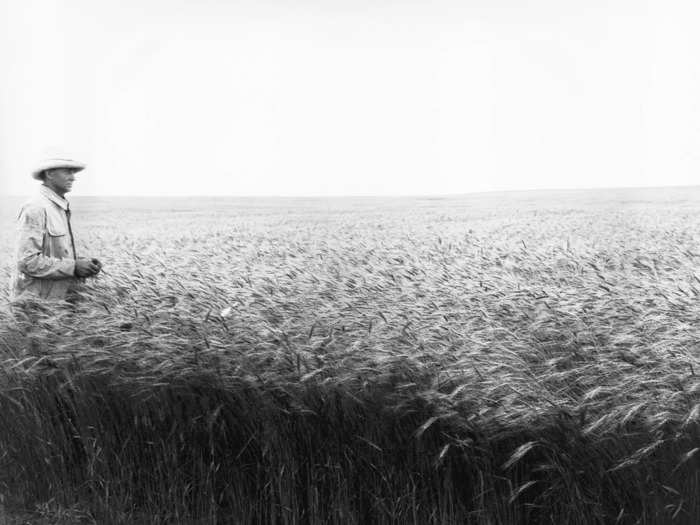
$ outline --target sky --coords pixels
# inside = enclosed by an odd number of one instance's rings
[[[72,195],[235,195],[239,196],[426,195],[529,189],[694,185],[700,172],[700,3],[688,1],[660,0],[453,0],[294,0],[0,0],[0,194],[23,195],[35,190],[29,169],[45,156],[68,156],[89,164],[78,176]]]

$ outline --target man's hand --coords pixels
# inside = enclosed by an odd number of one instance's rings
[[[96,259],[78,258],[75,263],[75,275],[80,278],[90,277],[96,275],[101,269],[101,263]]]
[[[99,273],[102,269],[102,264],[98,259],[94,258],[92,258],[91,261],[93,264],[97,265],[97,272],[95,273]]]

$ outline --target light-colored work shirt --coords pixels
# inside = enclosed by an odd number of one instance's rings
[[[22,205],[17,219],[18,229],[15,257],[16,264],[13,268],[11,280],[11,299],[15,300],[24,298],[65,299],[67,293],[81,281],[74,276],[76,256],[70,223],[69,203],[45,185],[40,185],[38,194]]]

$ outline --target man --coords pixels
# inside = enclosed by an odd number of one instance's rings
[[[101,269],[101,264],[97,259],[81,257],[77,254],[70,220],[71,214],[68,201],[64,197],[71,189],[77,173],[85,168],[84,164],[69,159],[48,159],[37,166],[32,173],[33,178],[42,181],[37,195],[23,205],[18,215],[18,236],[16,250],[16,263],[13,269],[11,285],[11,296],[13,300],[36,299],[65,300],[85,278],[97,275]]]

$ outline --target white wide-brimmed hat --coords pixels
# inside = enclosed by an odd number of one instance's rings
[[[51,158],[49,159],[44,159],[37,164],[31,172],[34,179],[40,179],[43,172],[47,170],[58,168],[69,168],[75,170],[76,172],[85,169],[86,165],[80,162],[71,159],[55,158]]]

